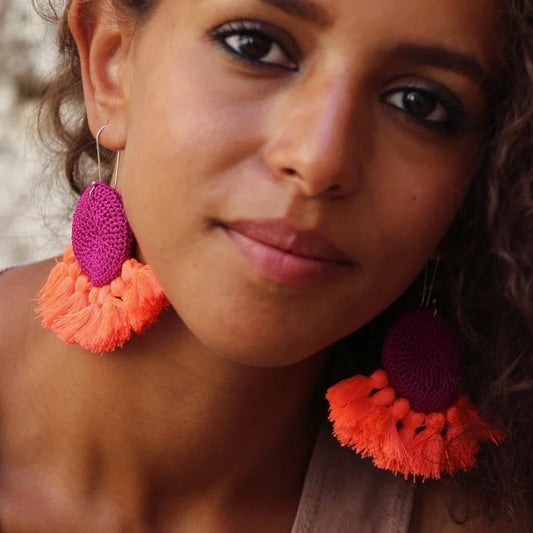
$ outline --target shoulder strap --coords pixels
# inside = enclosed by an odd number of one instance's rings
[[[413,499],[413,486],[401,479],[394,477],[391,473],[377,469],[368,461],[362,459],[350,449],[342,448],[332,435],[329,422],[325,421],[321,427],[308,470],[292,533],[324,533],[328,532],[341,533],[404,533],[408,531]]]

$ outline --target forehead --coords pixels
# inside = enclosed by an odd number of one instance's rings
[[[249,4],[263,4],[300,19],[315,23],[323,28],[346,30],[354,42],[372,37],[376,40],[389,41],[425,41],[452,47],[461,46],[488,62],[492,57],[497,40],[499,12],[502,8],[500,0],[299,0],[249,0]]]
[[[491,71],[496,65],[498,38],[499,2],[491,0],[378,0],[374,6],[374,14],[371,9],[365,11],[369,27],[381,28],[383,34],[389,34],[391,40],[419,41],[426,44],[432,44],[463,52],[475,58],[487,71]],[[381,14],[376,9],[377,5],[381,6]],[[355,1],[361,6],[360,0]]]
[[[397,22],[410,21],[410,26],[427,23],[434,16],[449,18],[450,14],[454,18],[465,20],[465,16],[468,20],[481,18],[486,21],[494,16],[493,12],[499,8],[500,1],[496,0],[375,0],[371,2],[365,0],[244,0],[244,3],[269,5],[292,15],[306,19],[326,26],[333,23],[340,17],[344,17],[348,12],[355,13],[363,19],[373,19],[377,13],[381,17],[387,14],[395,18]],[[412,16],[417,16],[417,20],[412,20]],[[201,3],[210,0],[197,0]],[[233,0],[237,5],[240,0]],[[224,3],[230,4],[231,0]]]

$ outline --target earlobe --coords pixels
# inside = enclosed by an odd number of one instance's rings
[[[117,151],[125,147],[127,124],[128,98],[126,66],[131,35],[119,24],[113,4],[107,0],[73,0],[68,15],[68,25],[78,50],[87,116],[90,128],[94,135],[103,124],[109,124],[101,143],[110,150]]]

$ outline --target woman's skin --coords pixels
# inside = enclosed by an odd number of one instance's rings
[[[123,350],[100,357],[61,343],[34,319],[33,302],[51,267],[50,261],[12,271],[0,277],[0,369],[0,522],[6,531],[290,531],[318,424],[315,392],[331,344],[365,324],[401,295],[436,251],[461,202],[475,167],[488,106],[484,83],[495,71],[497,3],[489,0],[334,0],[165,0],[136,32],[103,1],[74,0],[68,21],[79,49],[89,124],[93,133],[106,123],[100,144],[122,153],[118,187],[138,243],[140,257],[153,267],[173,307],[150,332],[129,342]],[[427,517],[417,520],[413,530],[428,531]]]

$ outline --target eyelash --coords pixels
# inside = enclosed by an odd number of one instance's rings
[[[287,50],[287,46],[281,43],[279,37],[273,35],[262,23],[255,21],[248,21],[242,20],[229,22],[218,27],[210,35],[211,39],[219,45],[228,53],[238,60],[256,66],[286,70],[291,71],[297,71],[300,67],[292,55]],[[273,49],[277,49],[277,55],[282,54],[285,60],[275,61],[266,61],[262,59],[254,58],[237,49],[238,46],[243,46],[244,43],[237,43],[234,47],[228,42],[232,37],[241,38],[255,38],[263,41],[263,44],[271,44],[267,56],[271,54]]]
[[[289,45],[282,43],[281,36],[273,34],[281,31],[268,30],[267,25],[260,22],[251,20],[239,20],[226,23],[218,27],[210,33],[210,39],[236,60],[255,67],[293,71],[299,71],[299,65],[294,55],[288,52]],[[465,110],[459,99],[443,88],[432,88],[411,85],[387,90],[380,95],[380,101],[384,104],[401,112],[409,119],[426,128],[436,130],[448,135],[455,135],[466,128],[467,123]],[[441,105],[446,115],[445,120],[433,120],[417,117],[403,106],[404,100],[408,94],[422,96],[433,100],[437,108]],[[231,43],[230,38],[242,39],[246,37],[255,38],[269,49],[262,55],[267,57],[271,55],[280,56],[280,61],[266,61],[261,58],[255,58],[238,49],[244,42]],[[391,103],[392,97],[404,94],[401,103]]]
[[[409,119],[427,128],[432,129],[439,130],[450,135],[454,135],[465,129],[467,125],[467,117],[463,106],[458,98],[443,88],[430,88],[413,85],[403,87],[398,87],[385,91],[380,97],[381,102],[388,106],[397,110],[402,113]],[[440,120],[433,120],[426,118],[416,116],[404,107],[405,99],[409,94],[429,98],[435,105],[435,110],[441,107],[447,118]],[[401,103],[391,103],[391,97],[400,95],[404,95]],[[435,111],[428,115],[433,115]]]

